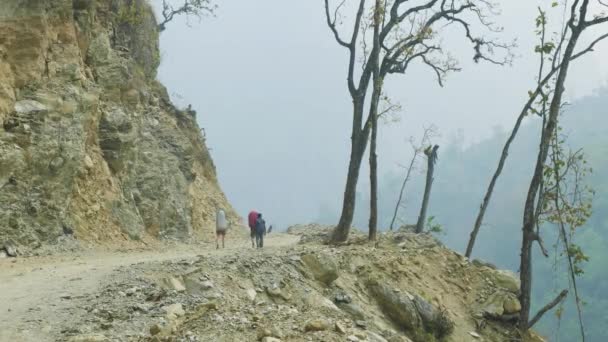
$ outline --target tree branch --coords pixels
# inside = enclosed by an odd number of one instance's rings
[[[351,45],[343,40],[342,40],[336,27],[336,22],[338,13],[340,9],[344,4],[346,0],[343,0],[336,8],[333,18],[331,17],[329,7],[329,0],[325,0],[325,11],[327,24],[330,29],[333,33],[336,40],[338,44],[349,49],[351,48]]]
[[[185,16],[193,15],[199,17],[199,18],[204,15],[204,13],[214,14],[217,6],[212,4],[211,0],[182,0],[185,2],[181,6],[176,9],[169,3],[169,0],[163,0],[162,5],[162,13],[163,19],[157,26],[159,31],[161,32],[165,30],[167,24],[173,20],[176,15],[187,15]]]
[[[565,299],[568,294],[568,290],[563,290],[555,299],[546,305],[538,311],[538,312],[532,319],[528,324],[528,329],[533,327],[542,317],[545,313],[552,309],[561,302]]]

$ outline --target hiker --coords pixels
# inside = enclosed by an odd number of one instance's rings
[[[219,249],[219,239],[221,236],[222,244],[222,248],[225,248],[224,240],[225,240],[226,233],[228,228],[228,224],[224,210],[220,208],[220,209],[217,210],[216,217],[216,249]]]
[[[251,211],[248,216],[248,223],[250,230],[250,234],[252,246],[252,248],[255,248],[255,244],[256,232],[255,227],[256,229],[256,222],[258,217],[258,213],[255,211]]]
[[[268,229],[267,234],[270,234],[272,231],[273,227],[271,224]]]
[[[266,225],[261,213],[258,213],[258,217],[256,221],[255,228],[256,238],[256,242],[257,248],[263,248],[263,240],[264,236],[266,233]]]

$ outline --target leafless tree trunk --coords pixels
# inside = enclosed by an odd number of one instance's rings
[[[380,33],[383,15],[383,0],[376,0],[374,8],[374,17],[373,46],[378,48],[373,49],[374,55],[370,58],[374,64],[372,69],[373,79],[373,89],[369,117],[371,120],[371,136],[369,162],[370,166],[370,205],[369,230],[368,237],[370,241],[375,241],[377,236],[378,203],[377,150],[378,120],[378,112],[380,97],[382,93],[382,76],[380,72]]]
[[[422,150],[422,146],[426,145],[430,139],[430,138],[434,136],[436,130],[435,126],[432,126],[424,128],[424,132],[420,142],[417,146],[412,137],[410,138],[410,142],[413,152],[414,153],[406,170],[406,173],[401,186],[398,199],[396,203],[394,213],[390,225],[390,229],[392,232],[398,213],[399,209],[403,200],[405,188],[410,178],[412,170],[413,170],[417,159],[419,155]]]
[[[424,229],[431,190],[433,181],[434,167],[437,160],[437,151],[440,146],[436,145],[434,146],[429,146],[424,152],[427,157],[427,170],[425,187],[423,199],[420,212],[417,223],[416,228],[416,233],[422,233]]]

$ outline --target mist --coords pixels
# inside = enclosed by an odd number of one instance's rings
[[[283,229],[291,224],[314,221],[322,207],[339,209],[344,188],[350,139],[351,105],[346,86],[347,54],[336,42],[325,23],[323,1],[289,1],[269,0],[262,2],[222,2],[216,16],[172,23],[161,36],[162,59],[159,76],[176,102],[184,106],[191,104],[198,114],[199,125],[205,129],[208,144],[217,167],[221,185],[231,202],[243,217],[251,208],[264,212],[271,222]],[[496,129],[509,129],[534,83],[536,60],[531,57],[535,41],[533,33],[537,6],[543,1],[502,1],[499,24],[505,28],[501,35],[505,41],[517,41],[512,65],[502,67],[485,63],[473,64],[471,47],[464,44],[450,44],[463,70],[450,75],[443,88],[439,87],[432,72],[422,66],[413,67],[406,75],[391,77],[387,82],[388,94],[403,106],[399,123],[382,124],[379,145],[380,175],[397,171],[411,156],[407,138],[421,134],[423,126],[436,125],[441,133],[440,146],[449,143],[454,136],[463,135],[466,146],[491,136]],[[607,48],[601,48],[574,67],[567,92],[570,99],[581,98],[604,84],[608,74],[608,65],[600,62],[608,56]],[[360,189],[367,188],[367,171],[365,165],[361,172]]]

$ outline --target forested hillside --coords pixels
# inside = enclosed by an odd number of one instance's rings
[[[604,309],[608,304],[605,294],[608,289],[608,268],[605,263],[608,258],[608,251],[604,247],[608,242],[608,181],[605,176],[608,172],[608,136],[605,131],[608,120],[608,89],[604,89],[591,96],[581,99],[566,107],[562,123],[568,136],[568,145],[573,149],[583,148],[588,162],[594,170],[586,181],[595,191],[592,216],[585,227],[580,228],[575,241],[591,259],[585,266],[585,273],[578,283],[584,303],[584,319],[589,341],[604,341],[608,333],[608,314]],[[497,129],[491,138],[465,147],[463,134],[449,137],[449,143],[440,149],[429,213],[443,228],[442,240],[449,246],[461,252],[465,249],[482,197],[498,160],[507,132]],[[539,119],[529,116],[513,146],[503,174],[499,180],[473,255],[502,267],[517,271],[519,264],[523,203],[528,185],[531,168],[538,144]],[[551,254],[546,260],[538,252],[534,290],[537,308],[555,296],[555,293],[568,286],[564,261],[554,248],[557,236],[552,226],[545,226],[547,248]],[[547,315],[536,329],[553,340],[568,341],[578,340],[578,327],[571,294],[560,321],[555,315]],[[379,203],[379,225],[385,229],[389,226],[406,169],[400,173],[389,173],[380,178]],[[420,159],[416,170],[405,191],[405,207],[400,210],[398,223],[415,224],[419,210],[424,182],[424,161]],[[355,225],[364,229],[367,225],[369,196],[363,191],[358,198],[358,208]],[[335,222],[335,217],[321,213],[319,218],[320,222]],[[410,147],[403,145],[404,155],[403,164],[409,164]],[[324,213],[332,212],[325,208]]]

